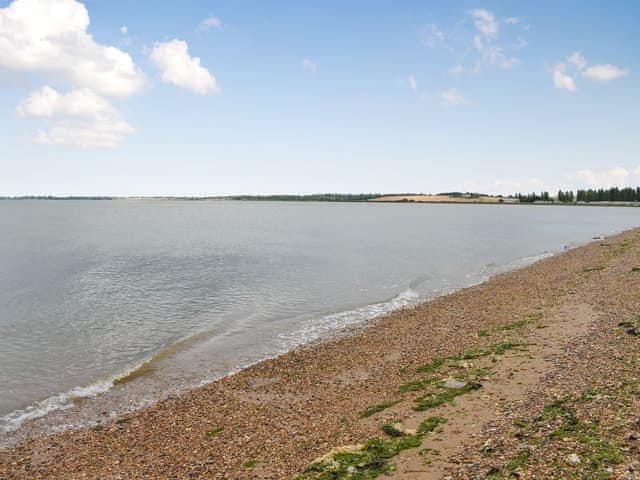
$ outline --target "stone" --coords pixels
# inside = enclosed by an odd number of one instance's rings
[[[567,462],[572,465],[577,465],[581,463],[581,459],[580,458],[577,454],[574,453],[567,455],[566,460]]]
[[[454,379],[449,379],[445,381],[444,386],[446,388],[451,388],[458,389],[466,387],[467,383],[463,381],[461,381]]]

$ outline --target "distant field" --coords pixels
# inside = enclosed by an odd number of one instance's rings
[[[370,199],[367,201],[376,202],[405,202],[428,203],[518,203],[517,199],[486,196],[470,197],[466,197],[443,195],[391,195]]]

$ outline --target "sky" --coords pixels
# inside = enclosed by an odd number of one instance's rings
[[[420,192],[467,191],[501,193],[640,184],[640,30],[640,3],[633,1],[361,1],[196,1],[0,0],[0,195],[208,195],[335,192]]]

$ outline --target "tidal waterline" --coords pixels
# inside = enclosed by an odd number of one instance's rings
[[[569,246],[638,225],[640,211],[632,208],[332,203],[125,200],[103,201],[24,201],[0,201],[0,430],[14,430],[23,420],[71,406],[74,399],[115,392],[131,405],[147,403],[169,388],[176,390],[198,384],[349,325],[456,288],[467,286],[504,269],[514,268]]]

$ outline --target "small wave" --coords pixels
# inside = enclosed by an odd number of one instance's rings
[[[0,432],[6,433],[17,430],[23,422],[43,417],[55,411],[68,409],[81,400],[96,397],[107,392],[115,386],[129,382],[148,374],[154,370],[157,363],[188,347],[213,335],[215,331],[209,330],[194,334],[167,346],[133,365],[105,378],[97,380],[85,386],[78,386],[66,392],[56,394],[35,403],[23,409],[18,409],[0,418]]]
[[[498,264],[491,262],[484,266],[480,273],[480,283],[495,275],[512,271],[531,265],[539,261],[553,256],[554,253],[547,251],[540,254],[518,258],[514,261],[503,264]]]
[[[133,366],[106,378],[98,380],[85,386],[77,386],[66,392],[56,394],[30,405],[23,409],[16,410],[0,418],[0,432],[6,433],[17,430],[23,422],[43,417],[57,410],[64,410],[70,408],[77,402],[83,399],[94,398],[110,390],[116,384],[130,376],[135,372],[143,368],[155,358],[153,356],[139,362]]]
[[[427,298],[410,288],[386,301],[368,305],[351,310],[330,314],[323,317],[309,320],[293,332],[281,334],[277,336],[283,344],[283,349],[288,349],[317,340],[346,327],[356,325],[399,309],[415,305]]]
[[[108,380],[104,380],[86,386],[76,387],[67,392],[54,395],[33,404],[23,409],[16,410],[0,418],[0,431],[5,432],[10,432],[18,429],[24,421],[31,420],[42,417],[56,410],[63,410],[71,407],[74,402],[82,398],[87,398],[94,397],[109,390],[113,386],[113,382]]]

